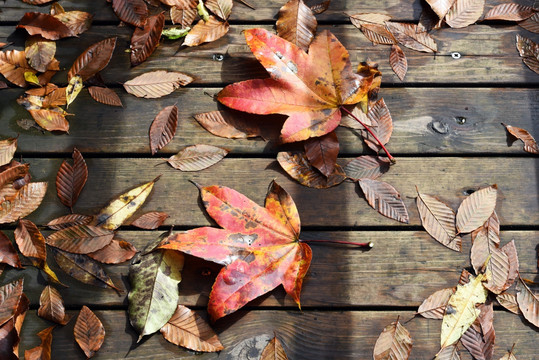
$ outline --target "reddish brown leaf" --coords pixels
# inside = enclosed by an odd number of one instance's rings
[[[112,0],[112,7],[114,12],[119,19],[124,22],[142,28],[146,23],[148,15],[148,8],[143,0]]]
[[[137,251],[135,247],[130,243],[126,241],[113,239],[110,243],[101,249],[95,252],[90,253],[86,254],[91,258],[99,262],[109,264],[118,264],[126,261],[131,259],[135,255]]]
[[[374,44],[392,44],[396,43],[396,40],[391,33],[385,26],[385,22],[390,20],[391,17],[383,14],[371,13],[358,13],[356,14],[350,15],[350,19],[353,25],[360,29],[365,36]]]
[[[206,0],[204,4],[211,12],[223,20],[227,20],[231,13],[232,12],[233,2],[232,0]]]
[[[38,316],[51,321],[57,323],[61,325],[65,325],[69,321],[70,317],[69,315],[65,313],[65,309],[63,300],[58,290],[48,285],[43,290],[40,296],[40,301],[39,299],[40,306],[38,310]]]
[[[23,280],[22,278],[13,282],[0,287],[0,325],[2,325],[12,318],[16,314],[19,302],[21,298],[23,289]]]
[[[71,215],[66,215],[52,220],[47,223],[48,227],[54,230],[61,230],[70,227],[78,225],[86,225],[90,223],[94,218],[91,216],[76,214],[69,214]]]
[[[29,164],[23,164],[16,161],[12,161],[8,165],[2,166],[0,174],[0,188],[2,188],[6,185],[12,183],[17,180],[28,176]]]
[[[85,161],[81,153],[75,148],[72,155],[73,159],[73,166],[64,160],[57,174],[56,183],[57,194],[62,204],[72,209],[76,202],[88,178],[88,169]]]
[[[7,264],[15,268],[22,268],[19,257],[11,241],[4,233],[0,231],[0,264]]]
[[[373,360],[380,360],[391,359],[398,360],[406,360],[409,358],[412,348],[413,342],[410,334],[406,328],[397,320],[384,328],[384,329],[377,340],[373,352]]]
[[[523,61],[531,70],[539,74],[539,45],[530,39],[519,35],[516,35],[516,46]]]
[[[196,18],[198,14],[196,8],[183,9],[173,6],[170,10],[170,16],[173,24],[180,24],[183,29],[190,27]]]
[[[483,20],[498,20],[517,21],[521,21],[526,19],[537,13],[539,10],[532,8],[534,7],[526,6],[514,3],[504,3],[495,6],[488,11]]]
[[[25,54],[29,65],[34,69],[40,72],[46,72],[49,65],[53,60],[56,52],[56,42],[49,40],[47,40],[37,34],[36,36],[32,36],[27,39],[25,45]]]
[[[76,36],[76,34],[68,27],[54,16],[47,14],[35,12],[28,12],[21,19],[16,27],[25,29],[30,35],[41,35],[43,38],[51,40],[57,40],[62,38]]]
[[[31,349],[25,350],[25,360],[51,360],[52,331],[56,326],[51,326],[41,331],[37,334],[41,340],[41,344],[36,347]]]
[[[57,231],[49,235],[46,239],[46,244],[55,247],[71,253],[81,254],[85,254],[96,251],[103,248],[111,242],[114,236],[113,232],[99,227],[88,225],[78,225]]]
[[[356,158],[350,161],[344,168],[344,170],[347,176],[348,177],[356,181],[362,178],[376,179],[385,173],[389,170],[390,163],[387,159],[377,156],[365,155]]]
[[[504,308],[517,315],[521,314],[515,295],[510,293],[504,292],[496,296],[496,299]]]
[[[7,138],[9,139],[1,140],[0,143],[0,166],[3,166],[11,162],[13,158],[15,152],[17,148],[17,138]]]
[[[85,32],[90,28],[93,17],[93,15],[89,13],[81,11],[69,11],[55,14],[53,16],[59,20],[70,29],[77,36]]]
[[[407,72],[408,66],[406,57],[403,51],[398,45],[394,44],[391,48],[391,51],[389,59],[390,64],[393,70],[402,82]]]
[[[314,39],[317,27],[317,21],[311,9],[301,0],[289,0],[279,11],[276,27],[278,36],[296,45],[307,53],[309,46]]]
[[[539,327],[539,297],[533,293],[522,278],[519,278],[516,288],[516,297],[519,308],[526,319],[531,323],[537,327]]]
[[[145,213],[133,221],[130,225],[144,229],[151,230],[155,229],[162,225],[169,216],[167,213],[154,211],[154,212]]]
[[[68,132],[69,128],[69,124],[65,117],[63,113],[54,110],[44,109],[37,110],[28,110],[33,118],[39,126],[46,130],[51,131],[57,131]]]
[[[500,240],[500,224],[499,219],[495,210],[487,221],[483,225],[483,226],[471,232],[472,243],[480,232],[484,232],[487,237],[492,243],[496,244],[495,247],[499,246]],[[479,266],[474,269],[478,272],[479,270]]]
[[[455,2],[457,0],[426,0],[434,12],[438,15],[439,19],[443,19],[447,13],[451,8]]]
[[[21,219],[14,233],[15,235],[15,239],[20,251],[24,256],[38,259],[38,260],[46,261],[46,250],[45,239],[35,224],[30,221],[25,219]]]
[[[124,87],[127,92],[135,96],[145,98],[158,98],[170,94],[181,85],[183,86],[191,83],[194,79],[186,74],[179,72],[171,72],[159,70],[146,73],[136,77],[124,83]]]
[[[47,183],[43,182],[34,182],[26,185],[21,188],[14,197],[13,199],[6,200],[0,204],[0,224],[12,222],[24,217],[33,212],[41,203],[46,192],[47,187]]]
[[[362,190],[369,205],[379,212],[381,214],[387,217],[408,224],[409,220],[407,209],[398,192],[394,187],[387,183],[381,181],[369,179],[360,179],[358,182]]]
[[[386,145],[391,136],[393,129],[393,123],[391,115],[387,106],[383,98],[381,98],[368,110],[367,116],[373,125],[370,129],[378,138],[382,144]],[[366,144],[372,149],[377,152],[382,149],[376,140],[372,136],[372,135],[365,130],[360,130]]]
[[[503,246],[501,250],[507,255],[509,263],[509,275],[507,281],[504,286],[503,285],[504,290],[508,289],[514,282],[518,277],[519,273],[519,262],[516,248],[514,239],[512,241]]]
[[[96,101],[107,105],[114,106],[123,107],[121,100],[114,90],[104,87],[94,86],[90,86],[88,89],[91,97]]]
[[[164,338],[168,341],[176,345],[184,347],[197,352],[216,352],[224,349],[218,337],[208,324],[199,316],[193,311],[183,305],[179,305],[171,318],[160,330]]]
[[[520,26],[529,31],[535,33],[539,33],[539,13],[536,13],[527,19],[518,23],[519,25]]]
[[[262,352],[260,360],[289,360],[282,345],[279,339],[275,335],[274,338],[270,340]]]
[[[334,171],[331,175],[327,177],[320,173],[316,168],[312,167],[304,153],[278,152],[277,159],[282,168],[293,178],[301,184],[305,186],[316,188],[327,188],[338,185],[346,179],[344,172],[338,164],[335,165]]]
[[[445,21],[450,27],[455,28],[463,28],[468,26],[474,23],[481,17],[484,8],[485,0],[456,0],[451,8],[447,13],[445,17]]]
[[[428,53],[437,51],[437,46],[433,38],[428,33],[419,31],[419,30],[416,24],[393,22],[386,22],[386,27],[399,43],[409,48],[414,50]]]
[[[7,80],[16,85],[20,87],[26,87],[26,81],[24,77],[24,72],[30,72],[34,73],[37,71],[31,68],[26,59],[26,55],[24,51],[12,50],[0,52],[0,72]]]
[[[13,328],[15,331],[18,337],[20,337],[22,327],[27,311],[29,310],[30,302],[27,296],[23,293],[19,301],[16,312],[12,320],[13,324]],[[13,353],[18,355],[19,349],[19,342],[17,342],[13,348]]]
[[[426,318],[437,319],[442,320],[445,313],[446,306],[448,302],[450,297],[455,293],[456,288],[444,288],[446,289],[439,290],[430,295],[427,299],[425,299],[419,307],[417,313],[418,314]]]
[[[78,58],[76,59],[68,73],[68,81],[75,75],[80,75],[83,81],[85,81],[104,69],[108,64],[111,58],[115,48],[117,39],[116,37],[111,37],[96,43],[92,45],[80,54]]]
[[[209,20],[205,22],[201,20],[191,29],[185,38],[183,45],[191,47],[199,45],[206,42],[211,42],[216,40],[224,36],[228,32],[229,28],[228,22],[224,22],[220,20],[215,17],[210,15]]]
[[[322,1],[321,3],[313,5],[310,8],[313,13],[318,15],[324,13],[329,7],[331,3],[331,0],[325,0],[327,1]]]
[[[177,154],[170,157],[167,161],[173,168],[183,171],[199,171],[207,168],[215,164],[223,159],[228,154],[228,150],[214,146],[200,144],[198,145],[190,146],[182,150]]]
[[[214,111],[195,115],[194,118],[208,131],[214,135],[226,138],[236,139],[257,137],[259,136],[266,139],[271,137],[271,128],[275,127],[262,119],[259,122],[253,120],[254,116],[240,112],[231,110],[224,110],[220,111]]]
[[[132,66],[137,66],[143,62],[154,52],[158,45],[165,22],[165,18],[164,13],[160,13],[160,14],[149,17],[143,28],[136,28],[133,33],[131,40],[131,46],[130,44],[131,53],[130,57]]]
[[[184,9],[182,10],[189,9],[196,9],[198,1],[199,0],[159,0],[164,4],[170,6],[176,7],[179,9]]]
[[[537,143],[533,137],[529,132],[524,129],[502,123],[510,134],[524,143],[524,151],[535,154],[539,154],[539,147]],[[539,55],[539,51],[537,54]]]
[[[490,305],[482,304],[478,307],[481,311],[477,320],[481,325],[479,329],[473,325],[463,334],[460,340],[464,346],[476,360],[488,360],[492,359],[494,350],[495,334],[493,323],[493,314],[492,303],[488,303]]]
[[[459,233],[468,233],[482,226],[485,222],[492,214],[496,205],[497,193],[497,186],[495,183],[494,185],[481,189],[473,193],[468,197],[463,200],[457,212],[456,223],[457,229]]]
[[[308,158],[310,164],[319,170],[324,176],[330,176],[334,171],[339,151],[339,142],[336,133],[333,131],[320,137],[310,138],[306,140],[304,145],[306,157]]]
[[[87,307],[83,306],[77,318],[74,329],[74,336],[76,341],[87,357],[90,358],[94,356],[96,352],[100,349],[105,339],[105,330],[99,318]]]
[[[175,134],[178,122],[178,109],[175,104],[164,108],[157,115],[151,124],[149,132],[150,144],[150,148],[153,156],[159,150],[168,144],[173,138]]]

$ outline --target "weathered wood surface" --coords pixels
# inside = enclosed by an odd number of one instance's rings
[[[313,260],[302,289],[301,302],[303,309],[328,307],[384,306],[388,307],[409,306],[418,307],[427,296],[443,288],[456,286],[462,269],[470,266],[469,254],[471,243],[468,236],[463,242],[463,251],[459,253],[448,249],[439,244],[424,231],[324,231],[320,232],[302,232],[301,239],[327,239],[360,242],[373,241],[374,247],[369,251],[363,251],[356,248],[311,244],[313,251]],[[127,291],[120,296],[111,288],[104,289],[83,284],[69,277],[58,268],[51,257],[49,261],[51,267],[69,288],[57,287],[61,293],[67,306],[73,308],[82,306],[119,307],[127,305]],[[188,256],[182,275],[183,279],[180,288],[180,303],[189,306],[206,306],[213,282],[221,266]],[[514,239],[519,256],[521,277],[533,279],[537,271],[535,249],[539,231],[502,231],[502,245]],[[6,283],[24,276],[25,292],[34,306],[38,306],[40,294],[47,282],[36,268],[28,267],[25,271],[7,270],[1,283]],[[281,286],[267,295],[250,303],[248,307],[296,307],[295,303],[284,291]],[[131,242],[140,250],[148,243],[155,240],[161,232],[157,231],[120,231],[118,237]],[[129,289],[127,277],[129,262],[122,264],[105,266],[107,272],[120,288]],[[12,238],[11,232],[6,233]]]
[[[159,174],[164,174],[157,183],[151,196],[144,206],[145,211],[155,210],[167,212],[171,216],[165,223],[170,225],[195,226],[211,224],[199,204],[199,196],[196,188],[189,180],[205,185],[217,184],[234,188],[260,204],[262,203],[271,179],[276,179],[292,196],[297,204],[303,225],[320,227],[331,226],[399,226],[403,224],[380,215],[367,204],[356,184],[347,181],[333,188],[322,190],[304,187],[287,176],[275,159],[226,158],[217,164],[201,172],[182,172],[171,167],[161,159],[140,159],[112,158],[106,159],[87,159],[89,174],[88,181],[75,207],[75,211],[85,214],[94,214],[112,199],[133,187],[150,180]],[[415,204],[416,186],[423,192],[442,197],[454,210],[469,193],[487,185],[497,183],[499,188],[498,211],[502,225],[537,225],[539,221],[539,206],[536,195],[538,187],[537,160],[533,158],[475,158],[428,157],[424,158],[399,158],[394,166],[380,179],[393,185],[401,194],[410,214],[410,225],[420,225]],[[34,181],[48,181],[50,187],[42,205],[27,218],[43,225],[55,217],[66,214],[68,209],[59,203],[53,183],[62,159],[29,159],[30,168]],[[343,163],[349,159],[342,159]]]
[[[128,94],[122,89],[116,89],[124,104],[124,108],[111,107],[94,102],[85,89],[68,109],[75,116],[69,116],[70,128],[69,134],[60,135],[47,132],[43,134],[36,129],[24,130],[17,125],[16,120],[29,117],[29,113],[16,103],[16,99],[24,92],[21,88],[1,91],[0,104],[0,116],[5,124],[0,131],[0,137],[5,138],[19,135],[18,153],[46,153],[54,157],[59,152],[71,152],[74,145],[84,153],[131,153],[150,154],[148,135],[149,126],[160,108],[178,103],[179,112],[179,126],[174,140],[160,152],[162,156],[173,154],[190,144],[211,144],[229,149],[234,154],[275,154],[285,148],[278,143],[279,127],[275,127],[275,140],[267,142],[260,139],[234,140],[217,137],[203,129],[192,116],[198,113],[213,111],[222,107],[211,97],[220,90],[213,88],[189,88],[180,90],[160,100],[140,99]],[[394,121],[394,130],[388,147],[394,154],[523,154],[522,146],[519,141],[508,147],[506,132],[501,122],[527,129],[532,133],[539,133],[539,124],[533,120],[539,118],[539,93],[538,89],[491,88],[383,88],[380,94],[388,105]],[[338,128],[341,155],[372,154],[352,129]],[[261,117],[261,121],[270,121],[274,118]]]
[[[319,26],[319,31],[330,29],[348,49],[354,66],[368,59],[379,63],[384,85],[403,84],[444,84],[451,83],[474,84],[525,84],[530,86],[539,83],[539,77],[523,63],[515,47],[515,35],[527,32],[518,26],[498,26],[480,25],[459,29],[443,29],[433,35],[438,44],[438,53],[434,55],[405,49],[409,70],[404,82],[400,81],[390,68],[388,61],[390,47],[381,45],[373,46],[358,29],[350,25],[341,25],[333,26]],[[233,25],[226,36],[216,41],[195,48],[180,48],[179,42],[171,41],[164,41],[149,59],[135,68],[131,68],[128,51],[132,29],[126,27],[106,26],[95,26],[79,38],[64,39],[57,42],[57,55],[62,67],[69,69],[76,58],[85,48],[96,42],[113,35],[119,37],[115,53],[109,65],[102,73],[104,80],[111,84],[122,83],[137,75],[154,70],[162,69],[183,71],[196,77],[195,85],[232,83],[237,81],[267,76],[265,71],[254,58],[249,49],[241,32],[245,29],[254,27],[249,25]],[[26,34],[21,31],[14,32],[13,26],[1,26],[0,31],[0,41],[7,40],[22,48]],[[66,83],[66,72],[61,72],[53,78],[53,82]],[[455,59],[450,55],[454,52],[461,54],[460,59]],[[216,60],[215,54],[224,56],[222,61]],[[260,25],[267,29],[272,29],[272,25]]]
[[[236,360],[259,360],[261,351],[275,332],[283,343],[289,358],[294,360],[353,359],[372,359],[372,351],[377,338],[385,326],[396,320],[399,315],[402,322],[413,317],[413,311],[394,311],[382,312],[364,311],[330,312],[308,311],[241,311],[216,324],[215,328],[225,348],[220,354],[199,354],[179,348],[169,343],[159,334],[155,334],[136,345],[137,336],[132,330],[125,312],[119,311],[94,311],[103,323],[106,331],[106,338],[103,346],[93,359],[108,359],[115,360],[126,357],[130,359],[169,359],[198,360],[213,359]],[[536,360],[537,351],[537,332],[516,315],[503,311],[496,311],[494,315],[494,324],[496,331],[495,359],[500,359],[516,341],[515,354],[519,360]],[[414,343],[410,359],[418,360],[431,360],[439,349],[440,320],[416,318],[405,325],[412,335]],[[58,327],[53,331],[52,359],[84,359],[84,355],[73,339],[74,320],[64,327]],[[52,324],[38,318],[31,310],[23,327],[21,350],[36,346],[40,343],[35,333]],[[462,360],[470,360],[470,357],[464,349],[462,353]],[[76,311],[70,314],[78,315]]]

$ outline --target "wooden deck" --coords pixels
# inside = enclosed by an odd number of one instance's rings
[[[27,218],[40,225],[68,211],[56,198],[54,180],[60,164],[76,146],[88,160],[89,178],[74,210],[91,215],[124,190],[163,175],[143,209],[164,211],[171,215],[160,231],[141,231],[128,227],[119,231],[120,237],[131,242],[139,249],[171,225],[183,229],[212,224],[200,207],[197,189],[188,181],[229,186],[262,204],[269,182],[274,178],[292,195],[298,207],[303,227],[302,238],[375,242],[372,251],[313,245],[313,260],[302,291],[302,312],[281,287],[249,304],[244,310],[218,321],[215,327],[226,349],[219,354],[197,354],[172,345],[156,334],[135,345],[137,337],[128,322],[126,293],[119,295],[111,289],[92,288],[63,275],[61,279],[70,287],[61,291],[68,309],[75,314],[84,304],[96,312],[106,328],[106,341],[94,359],[255,359],[275,331],[283,341],[290,359],[371,359],[373,346],[382,329],[400,316],[403,321],[411,319],[419,304],[435,290],[456,285],[462,268],[469,266],[470,238],[464,240],[462,254],[443,248],[422,229],[415,204],[416,186],[428,194],[438,195],[455,209],[470,191],[496,182],[500,191],[497,210],[502,226],[502,244],[515,238],[522,277],[538,280],[537,251],[539,232],[539,158],[524,152],[519,141],[509,148],[502,122],[524,128],[539,138],[539,76],[524,66],[514,46],[517,33],[538,40],[537,35],[505,22],[488,23],[461,29],[444,29],[433,34],[440,51],[435,55],[405,50],[410,70],[402,83],[388,66],[389,46],[374,46],[349,22],[344,12],[386,12],[396,20],[417,22],[421,11],[420,0],[333,0],[329,10],[318,17],[320,29],[331,29],[350,51],[353,65],[368,58],[379,63],[384,78],[380,95],[385,98],[394,120],[395,129],[388,146],[398,163],[382,178],[399,190],[410,212],[409,226],[385,218],[369,207],[355,184],[349,182],[327,190],[308,189],[288,177],[274,159],[280,147],[261,140],[231,140],[212,136],[193,119],[194,114],[218,109],[212,95],[231,82],[257,77],[264,72],[246,47],[241,31],[253,27],[272,28],[278,10],[286,0],[247,0],[257,8],[252,10],[235,1],[229,34],[216,42],[180,51],[176,42],[164,41],[144,64],[131,69],[128,52],[131,28],[121,27],[106,0],[61,0],[65,10],[84,10],[95,14],[92,28],[79,38],[59,40],[57,55],[63,69],[68,69],[80,52],[95,42],[114,34],[120,38],[112,61],[102,74],[110,87],[116,87],[125,108],[114,108],[94,102],[85,90],[70,108],[70,135],[60,135],[19,128],[15,120],[30,116],[14,101],[23,91],[17,88],[0,90],[0,138],[20,135],[17,155],[30,164],[33,180],[50,182],[49,190],[41,207]],[[522,318],[495,307],[496,348],[494,359],[500,358],[516,342],[516,357],[520,360],[535,360],[539,353],[538,331]],[[124,92],[119,83],[154,69],[178,70],[196,77],[196,82],[159,100],[138,99]],[[218,266],[189,257],[186,262],[180,289],[180,302],[203,313]],[[217,165],[197,173],[182,173],[162,163],[163,159],[192,144],[210,144],[231,149],[231,154]],[[24,270],[25,290],[32,304],[23,326],[21,352],[40,343],[36,333],[50,324],[36,315],[40,294],[46,282],[35,268]],[[149,154],[148,128],[160,108],[177,103],[179,110],[179,126],[174,140],[154,157]],[[416,318],[406,324],[415,342],[410,359],[431,360],[439,349],[440,321]],[[13,28],[26,11],[48,11],[48,7],[35,7],[16,0],[5,0],[0,7],[0,42],[14,42],[17,49],[24,45],[25,34]],[[74,321],[54,331],[52,359],[85,359],[72,337]],[[342,161],[369,152],[351,129],[338,128]],[[127,288],[128,264],[106,267],[115,282]],[[11,270],[0,277],[2,284],[21,275]],[[440,133],[433,129],[433,122],[444,123],[448,132]],[[1,229],[11,236],[13,227],[5,226]],[[488,0],[488,7],[506,1]],[[65,70],[53,78],[63,81]],[[223,61],[216,61],[215,53],[225,56]],[[472,359],[464,350],[461,358]],[[530,6],[533,1],[516,1]],[[458,51],[460,60],[450,56]]]

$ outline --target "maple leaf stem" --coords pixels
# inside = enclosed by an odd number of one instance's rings
[[[374,244],[373,242],[363,243],[351,242],[347,241],[333,240],[326,240],[316,239],[304,240],[300,239],[299,242],[308,243],[319,243],[338,244],[351,245],[359,247],[370,248],[368,249],[373,248]]]
[[[395,158],[391,155],[387,149],[382,143],[377,136],[373,133],[371,129],[367,126],[358,118],[351,112],[349,110],[342,106],[340,106],[341,111],[343,111],[349,115],[351,117],[360,123],[370,135],[374,138],[384,151],[391,162],[392,164],[396,163],[396,162]]]

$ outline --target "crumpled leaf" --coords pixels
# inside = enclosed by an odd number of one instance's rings
[[[90,96],[96,101],[107,105],[114,106],[123,107],[121,100],[114,90],[105,87],[95,86],[90,86],[88,89]]]
[[[145,0],[112,0],[112,7],[114,12],[119,19],[124,22],[132,25],[138,27],[143,27],[146,23],[148,15],[148,9],[144,1]]]
[[[61,21],[52,15],[36,12],[27,12],[21,19],[16,27],[25,29],[30,35],[41,35],[43,38],[51,40],[58,40],[62,38],[76,36],[74,32]]]
[[[305,150],[305,154],[308,159],[310,164],[319,170],[324,176],[329,176],[334,172],[339,150],[339,142],[336,133],[333,131],[320,137],[315,137],[307,139],[304,144]]]
[[[197,352],[216,352],[225,348],[221,344],[217,335],[205,321],[193,311],[182,305],[178,305],[175,312],[165,325],[160,330],[164,338],[168,341],[176,345],[184,347]]]
[[[159,249],[173,249],[226,266],[219,273],[213,286],[208,305],[208,312],[214,321],[237,310],[252,300],[272,290],[281,284],[298,305],[303,279],[310,265],[312,254],[310,247],[298,239],[300,219],[295,204],[286,191],[273,181],[268,192],[265,207],[260,206],[241,194],[230,188],[217,186],[200,187],[202,201],[208,213],[222,228],[203,227],[170,236],[159,245]]]
[[[14,232],[16,242],[20,251],[24,256],[33,258],[44,261],[46,260],[46,251],[45,238],[34,223],[25,219],[20,219],[17,227]]]
[[[506,129],[511,135],[520,140],[524,143],[524,151],[534,154],[539,154],[539,147],[537,143],[531,134],[527,130],[513,126],[502,123]],[[538,50],[537,54],[539,57],[539,52]]]
[[[181,272],[183,268],[184,260],[183,254],[173,251],[162,250],[151,252],[147,254],[138,254],[133,258],[129,270],[129,279],[131,286],[128,296],[129,306],[128,311],[130,322],[139,335],[138,342],[146,335],[152,334],[162,328],[173,315],[176,310],[179,297],[178,285],[181,280]]]
[[[148,17],[147,21],[143,29],[139,28],[136,28],[133,33],[130,46],[131,52],[130,57],[132,66],[137,66],[143,62],[154,52],[158,45],[165,22],[165,18],[164,13],[160,13],[160,14]]]
[[[307,52],[311,43],[314,39],[317,27],[317,21],[311,9],[305,4],[303,0],[290,0],[280,9],[276,25],[277,35],[286,40],[296,45],[305,52]]]
[[[343,169],[348,177],[356,181],[362,178],[376,179],[382,175],[389,170],[390,162],[385,158],[377,156],[367,155],[363,155],[351,160]]]
[[[456,0],[451,8],[447,13],[445,17],[445,21],[450,27],[455,28],[463,28],[468,26],[476,22],[482,15],[485,3],[485,0]]]
[[[279,339],[275,335],[269,342],[263,350],[261,355],[260,360],[289,360],[282,345]]]
[[[52,246],[71,253],[80,254],[85,254],[96,251],[104,247],[110,243],[114,236],[113,232],[100,227],[88,225],[77,225],[54,232],[46,238],[47,245]]]
[[[278,152],[277,159],[282,168],[294,179],[298,181],[302,185],[314,188],[327,188],[338,185],[346,179],[346,176],[342,168],[337,164],[335,164],[334,171],[330,176],[326,177],[311,165],[304,153]]]
[[[0,230],[0,264],[7,264],[15,268],[21,268],[22,266],[18,254],[9,238]]]
[[[397,44],[392,44],[389,60],[391,67],[400,80],[403,81],[405,76],[407,72],[408,66],[406,57],[404,52]]]
[[[19,302],[22,295],[23,288],[23,284],[24,280],[22,278],[13,282],[0,287],[0,325],[2,325],[12,318],[16,313]]]
[[[533,293],[523,280],[524,279],[520,278],[516,286],[516,297],[519,308],[525,318],[531,323],[537,327],[539,327],[539,297]]]
[[[229,30],[229,26],[228,22],[224,22],[211,15],[207,21],[201,20],[193,26],[185,38],[183,45],[191,47],[199,45],[206,42],[211,42],[216,40],[224,36]]]
[[[491,8],[484,17],[483,20],[498,20],[517,21],[521,21],[526,19],[537,13],[539,10],[535,9],[532,7],[514,3],[502,3]]]
[[[181,85],[183,86],[191,83],[194,79],[186,74],[179,72],[172,72],[159,70],[142,74],[124,83],[124,87],[127,92],[138,97],[147,98],[158,98],[170,94]]]
[[[228,107],[256,114],[268,114],[277,113],[289,116],[281,131],[281,137],[284,142],[293,142],[323,135],[330,132],[338,126],[341,118],[340,106],[358,103],[366,97],[376,75],[375,72],[365,76],[353,72],[347,51],[334,35],[327,31],[320,33],[311,44],[308,55],[295,45],[263,29],[251,29],[244,32],[247,42],[256,58],[267,70],[271,78],[250,80],[228,85],[218,95],[218,100]]]
[[[165,146],[171,141],[175,134],[178,122],[178,109],[175,104],[164,108],[159,112],[151,124],[149,132],[150,144],[150,148],[153,156],[159,150]]]
[[[37,334],[41,340],[41,344],[38,346],[31,349],[25,350],[25,360],[51,360],[52,331],[56,326],[51,326],[41,331]]]
[[[462,202],[458,209],[456,219],[456,226],[459,233],[466,233],[471,232],[484,224],[494,211],[496,205],[497,193],[497,185],[495,184],[476,191],[462,201]]]
[[[101,348],[105,338],[105,330],[99,318],[87,307],[83,306],[77,318],[74,328],[74,338],[87,357],[90,358],[94,356],[97,351]]]
[[[177,154],[170,157],[167,161],[173,168],[183,171],[199,171],[207,168],[215,164],[223,159],[227,155],[229,151],[225,149],[210,145],[206,145],[198,144],[199,145],[190,146],[182,150]]]
[[[25,47],[25,54],[29,65],[34,69],[40,72],[45,72],[50,63],[53,61],[56,51],[56,42],[42,38],[41,36],[31,36],[26,40]]]
[[[329,7],[330,3],[331,5],[331,0],[325,0],[327,1],[322,1],[321,3],[313,5],[310,7],[311,11],[315,14],[321,14],[325,12]]]
[[[58,290],[49,285],[43,289],[39,299],[40,306],[38,310],[38,316],[51,321],[57,323],[61,325],[65,325],[69,321],[70,317],[69,315],[65,313],[65,308],[63,300]]]
[[[417,313],[418,314],[426,318],[435,319],[443,319],[443,318],[447,304],[450,298],[455,292],[457,288],[446,288],[437,291],[432,294],[426,299],[422,303],[419,307]]]
[[[154,211],[153,212],[149,212],[142,215],[133,221],[130,225],[138,227],[143,229],[152,230],[157,228],[162,225],[169,216],[167,213]]]
[[[0,143],[0,166],[3,166],[11,162],[16,151],[17,147],[17,139],[19,138],[7,138],[9,139],[1,140]]]
[[[437,45],[434,39],[426,32],[419,31],[418,25],[409,23],[391,22],[389,21],[385,23],[388,30],[399,43],[411,49],[422,52],[426,52],[428,53],[437,51]]]
[[[16,181],[21,179],[21,178],[26,180],[29,176],[29,164],[25,164],[17,162],[12,160],[7,164],[0,167],[0,188],[2,188],[6,185],[12,184]],[[11,155],[3,153],[8,157]],[[2,156],[0,154],[0,159]]]
[[[69,81],[74,75],[80,75],[84,82],[105,68],[109,63],[115,48],[117,39],[116,37],[111,37],[98,42],[92,45],[82,52],[77,59],[76,59],[68,73],[68,77]]]
[[[362,190],[369,205],[379,212],[381,214],[389,218],[405,223],[409,223],[409,216],[405,205],[401,198],[401,196],[395,188],[386,182],[364,178],[357,181]]]
[[[373,360],[380,360],[391,359],[398,360],[405,360],[409,358],[412,348],[413,342],[410,334],[406,328],[397,320],[384,328],[384,329],[377,340],[373,352]]]
[[[94,219],[93,216],[90,216],[78,214],[69,214],[49,221],[46,225],[50,228],[54,230],[59,230],[78,225],[86,225],[90,223]]]
[[[109,244],[95,252],[90,253],[86,254],[91,258],[99,262],[109,264],[119,264],[131,259],[137,252],[136,248],[130,243],[126,241],[113,239]]]
[[[72,209],[76,202],[87,180],[88,174],[88,169],[85,161],[82,155],[78,149],[74,148],[72,156],[73,160],[73,166],[64,160],[61,165],[56,178],[56,184],[57,194],[62,204]]]

